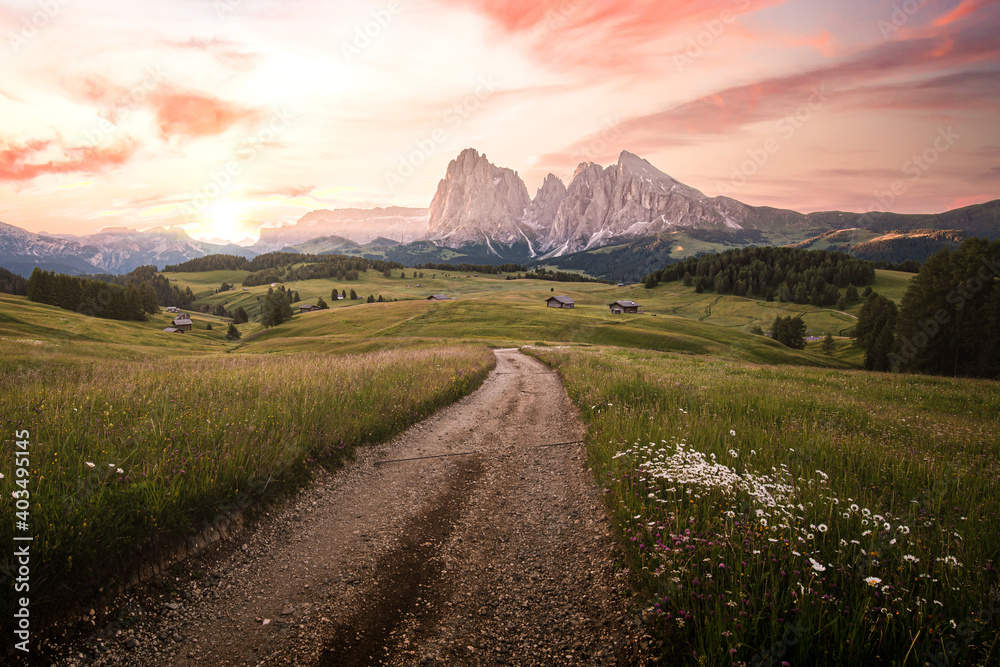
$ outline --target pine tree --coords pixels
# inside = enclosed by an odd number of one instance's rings
[[[266,327],[273,327],[291,319],[293,315],[293,312],[285,290],[280,290],[270,293],[264,302],[261,322]]]
[[[804,349],[805,345],[804,338],[806,327],[804,322],[800,316],[790,317],[792,316],[783,317],[777,316],[774,321],[771,329],[772,339],[788,347],[795,349]]]
[[[887,371],[891,370],[891,365],[889,356],[894,344],[894,338],[892,328],[885,326],[881,330],[877,338],[872,346],[866,350],[865,357],[865,368],[869,370],[880,371]]]
[[[236,340],[242,337],[235,324],[231,323],[230,322],[226,337],[229,340]]]
[[[823,340],[822,347],[823,352],[828,355],[832,355],[835,349],[835,342],[831,334],[827,333]]]

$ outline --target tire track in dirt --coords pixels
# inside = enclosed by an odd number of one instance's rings
[[[446,585],[432,560],[442,544],[451,534],[467,500],[471,484],[483,474],[483,467],[479,459],[460,463],[451,481],[450,489],[427,510],[409,520],[403,532],[405,537],[399,547],[382,557],[376,567],[377,581],[375,588],[378,592],[351,616],[335,629],[318,661],[319,665],[334,667],[362,667],[387,660],[398,644],[393,638],[405,615],[419,612],[420,606],[435,609],[435,600],[444,594]],[[423,623],[434,623],[436,615],[429,612]]]

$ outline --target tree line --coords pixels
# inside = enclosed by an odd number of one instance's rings
[[[455,264],[441,263],[416,263],[413,268],[420,269],[426,269],[459,273],[478,273],[495,275],[505,273],[513,273],[519,271],[527,271],[527,266],[522,264],[512,263],[508,263],[497,265],[483,265],[464,263]]]
[[[0,266],[0,293],[25,296],[27,295],[27,280],[20,275],[14,273]]]
[[[27,296],[30,301],[46,304],[96,317],[118,320],[145,320],[148,314],[156,314],[160,310],[155,291],[149,283],[136,284],[129,280],[124,286],[99,280],[59,274],[36,267],[28,279]]]
[[[167,278],[159,273],[155,265],[147,265],[138,267],[129,273],[124,275],[102,274],[95,274],[84,277],[118,285],[123,287],[132,281],[135,285],[148,284],[156,294],[158,304],[163,307],[172,306],[182,308],[188,308],[195,300],[195,295],[188,286],[182,290],[175,285]]]
[[[505,280],[531,279],[564,282],[579,282],[602,283],[608,283],[609,281],[593,277],[578,273],[549,270],[543,267],[537,267],[533,271],[522,274],[507,275]]]
[[[403,268],[403,264],[381,260],[332,254],[321,255],[285,252],[272,252],[259,255],[251,259],[235,255],[219,254],[195,258],[179,264],[165,266],[163,272],[198,272],[222,270],[239,270],[251,272],[251,276],[259,274],[254,280],[253,285],[265,284],[263,276],[278,276],[279,280],[271,280],[266,282],[302,280],[317,278],[357,279],[358,273],[372,269],[380,271],[395,268]],[[253,286],[244,281],[244,286]],[[348,274],[355,276],[348,278]]]
[[[871,370],[890,371],[905,371],[954,376],[966,376],[995,379],[1000,377],[1000,242],[974,238],[966,240],[957,250],[943,249],[923,263],[897,307],[892,301],[876,293],[870,295],[861,311],[854,333],[854,343],[865,350],[865,367]]]
[[[646,275],[643,279],[644,286],[651,288],[662,282],[683,281],[685,285],[694,285],[697,292],[712,290],[719,294],[762,297],[771,300],[826,306],[837,305],[840,299],[840,288],[869,285],[876,278],[873,263],[857,259],[844,253],[781,247],[762,246],[729,250],[719,253],[690,257]]]

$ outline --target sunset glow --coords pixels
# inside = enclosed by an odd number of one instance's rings
[[[517,170],[532,194],[550,171],[567,182],[580,162],[611,163],[625,149],[708,195],[726,194],[747,203],[802,210],[936,212],[1000,197],[1000,4],[980,0],[822,1],[708,0],[704,2],[433,0],[317,3],[246,0],[152,2],[6,0],[0,7],[0,221],[38,232],[86,234],[108,226],[181,226],[198,238],[237,241],[320,208],[428,205],[450,159],[472,146],[498,165]]]

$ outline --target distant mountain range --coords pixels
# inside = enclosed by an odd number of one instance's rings
[[[389,208],[320,210],[307,213],[294,224],[275,228],[261,228],[259,240],[249,247],[256,252],[262,253],[280,250],[308,242],[321,237],[340,237],[358,244],[366,244],[380,237],[395,240],[401,243],[412,242],[423,238],[428,231],[428,209],[396,207]]]
[[[35,266],[70,274],[126,273],[141,265],[163,266],[210,254],[231,254],[250,257],[258,254],[234,244],[213,244],[196,240],[180,229],[157,228],[141,231],[124,228],[107,228],[96,234],[81,236],[37,234],[0,222],[0,266],[27,277]]]
[[[36,266],[73,274],[102,272],[125,273],[142,264],[162,266],[209,254],[232,254],[249,257],[276,250],[318,254],[334,253],[390,259],[404,263],[446,262],[543,264],[618,279],[636,279],[650,268],[693,254],[749,245],[790,245],[843,250],[867,258],[915,259],[921,261],[942,247],[953,247],[968,235],[1000,239],[1000,199],[938,214],[853,213],[834,211],[804,214],[791,210],[750,206],[729,197],[710,197],[678,181],[632,153],[622,152],[617,163],[606,167],[591,163],[580,164],[568,186],[550,173],[532,199],[516,171],[494,165],[470,147],[449,164],[428,209],[398,207],[312,211],[291,225],[262,228],[256,243],[227,244],[199,241],[177,228],[144,230],[109,228],[88,236],[37,234],[0,222],[0,265],[25,276]]]

